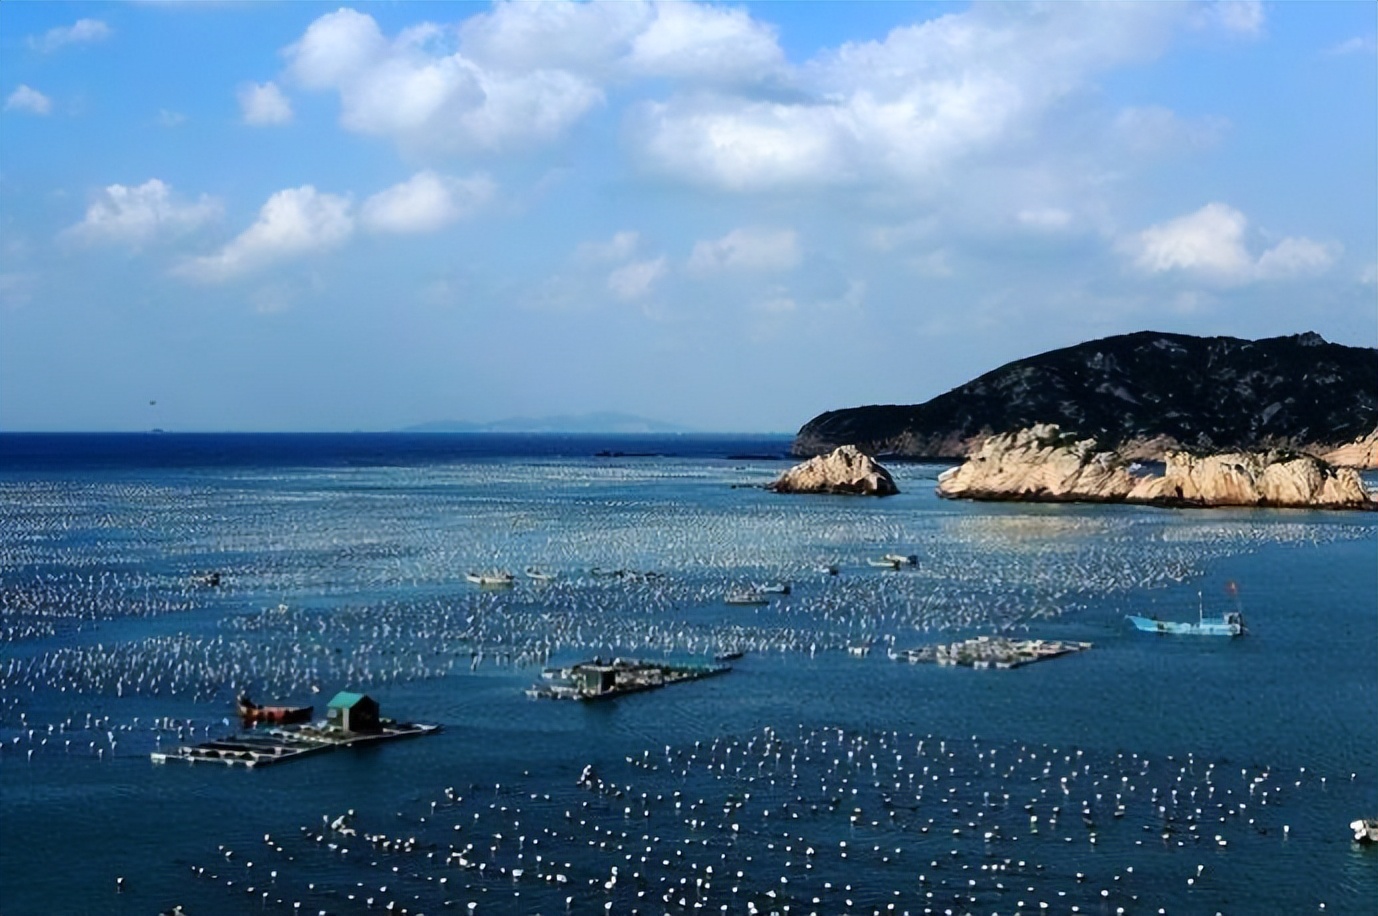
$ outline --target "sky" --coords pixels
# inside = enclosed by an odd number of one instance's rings
[[[1257,338],[1312,331],[1346,345],[1378,345],[1378,7],[1370,3],[627,3],[4,3],[0,22],[0,430],[338,431],[395,429],[424,422],[621,411],[706,431],[792,432],[821,411],[867,403],[920,403],[1008,361],[1095,338],[1141,330]]]

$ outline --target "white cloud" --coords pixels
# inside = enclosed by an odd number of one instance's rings
[[[618,298],[629,301],[645,297],[652,288],[666,273],[666,258],[662,256],[655,259],[630,263],[613,271],[608,277],[607,286]]]
[[[974,154],[997,150],[1055,103],[1084,87],[1095,72],[1157,54],[1166,43],[1178,13],[1172,5],[1116,4],[1087,6],[990,4],[893,30],[884,40],[846,44],[791,74],[794,98],[775,102],[721,95],[644,104],[636,137],[651,168],[688,180],[730,190],[754,190],[790,185],[897,179],[919,186],[941,184],[944,171]]]
[[[341,100],[341,123],[352,132],[393,137],[406,144],[446,150],[481,149],[497,150],[555,138],[604,98],[601,91],[586,78],[561,69],[537,69],[521,72],[487,69],[460,54],[438,50],[447,35],[436,26],[417,26],[388,41],[369,15],[350,10],[341,10],[316,19],[299,42],[287,49],[290,71],[302,84],[312,88],[337,90]]]
[[[640,239],[639,233],[629,230],[616,232],[609,240],[602,242],[587,242],[580,245],[576,252],[576,259],[585,262],[621,262],[629,258],[634,254]]]
[[[733,269],[760,271],[785,271],[797,266],[801,259],[796,232],[792,230],[775,230],[738,228],[718,239],[697,242],[689,259],[689,269],[702,273]]]
[[[30,47],[41,52],[49,53],[69,44],[87,44],[102,41],[110,37],[112,31],[107,24],[99,20],[84,18],[70,26],[53,28],[40,37],[30,35],[28,42]]]
[[[1151,274],[1181,271],[1228,284],[1287,278],[1325,272],[1338,257],[1338,245],[1297,237],[1287,237],[1255,259],[1247,250],[1245,235],[1249,222],[1242,212],[1215,201],[1195,212],[1145,229],[1126,244],[1137,267]]]
[[[275,192],[262,207],[256,222],[215,254],[191,259],[178,268],[177,273],[188,278],[210,281],[220,281],[254,270],[281,259],[330,249],[343,243],[352,235],[354,227],[350,201],[345,197],[319,192],[311,185]]]
[[[195,201],[185,202],[175,198],[169,185],[156,178],[134,187],[112,184],[103,189],[99,196],[88,208],[82,221],[66,230],[64,236],[88,243],[115,243],[138,247],[159,236],[166,237],[185,233],[221,216],[221,205],[205,194]]]
[[[730,191],[760,191],[791,187],[865,183],[931,193],[942,191],[976,159],[1023,161],[1046,153],[1031,141],[1042,134],[1043,120],[1066,115],[1066,101],[1092,92],[1098,74],[1157,57],[1168,47],[1175,31],[1194,22],[1194,8],[1181,4],[984,4],[891,31],[883,40],[848,43],[795,68],[762,55],[752,60],[756,78],[788,88],[767,98],[752,92],[687,93],[640,103],[631,135],[646,169],[682,180]],[[1211,120],[1183,123],[1164,109],[1127,114],[1123,128],[1142,141],[1208,144],[1221,127]],[[1206,27],[1235,32],[1248,28],[1251,6],[1216,14]]]
[[[1288,237],[1259,256],[1256,266],[1256,275],[1261,279],[1277,279],[1320,274],[1328,270],[1337,260],[1341,250],[1337,243],[1321,243],[1305,238]]]
[[[627,63],[632,71],[648,75],[696,79],[707,81],[756,81],[782,69],[784,58],[773,28],[752,19],[747,11],[687,3],[663,3],[655,5],[655,18],[632,41]]]
[[[1150,227],[1139,234],[1136,264],[1142,270],[1153,273],[1181,270],[1204,274],[1228,281],[1239,281],[1247,278],[1252,268],[1252,262],[1244,246],[1244,236],[1248,220],[1240,211],[1220,203],[1211,203],[1196,212]]]
[[[752,19],[747,11],[700,4],[621,2],[613,3],[501,3],[454,26],[426,23],[387,37],[368,13],[344,9],[319,17],[285,53],[292,77],[308,88],[338,92],[343,126],[350,131],[393,138],[406,146],[438,151],[502,150],[552,142],[605,101],[605,87],[644,78],[666,78],[694,86],[752,85],[782,76],[786,64],[772,27]]]
[[[847,118],[844,110],[827,106],[810,107],[791,104],[696,98],[649,104],[641,107],[634,132],[646,164],[655,171],[732,191],[753,191],[805,183],[824,184],[844,182],[856,177],[849,152],[855,144],[840,120]]]
[[[1367,36],[1356,36],[1336,44],[1327,49],[1324,54],[1331,57],[1358,54],[1373,55],[1378,49],[1378,44],[1373,35]]]
[[[48,115],[51,111],[51,100],[44,94],[26,85],[21,84],[7,97],[4,107],[6,111],[14,110],[27,112],[39,115]]]
[[[262,84],[251,83],[241,87],[236,93],[244,122],[249,125],[263,126],[289,123],[293,117],[293,111],[289,100],[277,85],[272,81]]]
[[[1265,14],[1262,4],[1256,0],[1223,0],[1206,4],[1201,8],[1207,25],[1218,25],[1228,32],[1250,37],[1255,37],[1262,34],[1265,22]]]
[[[369,197],[362,206],[361,223],[372,231],[399,233],[434,232],[473,212],[494,196],[494,185],[485,175],[462,180],[442,175],[425,169],[407,180]]]

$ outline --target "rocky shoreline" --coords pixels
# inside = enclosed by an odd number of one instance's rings
[[[946,498],[1042,502],[1111,502],[1190,508],[1238,506],[1360,510],[1378,510],[1378,497],[1369,492],[1355,469],[1334,467],[1321,459],[1291,451],[1237,452],[1201,455],[1176,450],[1165,455],[1163,474],[1153,474],[1120,451],[1100,450],[1094,438],[1079,438],[1053,424],[1039,424],[1029,428],[988,438],[967,462],[940,475],[937,493]]]

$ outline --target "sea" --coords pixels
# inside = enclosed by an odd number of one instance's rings
[[[1378,849],[1354,843],[1349,822],[1378,813],[1378,515],[1370,513],[977,503],[937,498],[938,463],[891,464],[901,494],[889,498],[777,495],[762,487],[788,466],[788,436],[0,434],[0,915],[34,914],[939,914],[1221,915],[1378,913]],[[236,734],[235,699],[324,707],[342,689],[368,694],[387,718],[442,726],[438,734],[251,768],[155,761],[153,754]],[[724,675],[591,703],[530,697],[544,671],[599,657],[704,665],[740,652]],[[1009,670],[908,663],[904,650],[984,636],[1087,642],[1085,651]],[[1239,609],[1249,629],[1240,639],[1138,633],[1126,614],[1187,621]],[[725,604],[732,589],[789,584],[757,607]],[[512,588],[478,588],[466,573],[513,572]],[[888,552],[917,558],[898,570],[870,565]]]

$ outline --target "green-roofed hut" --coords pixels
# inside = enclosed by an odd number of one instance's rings
[[[327,718],[328,723],[349,732],[374,732],[379,730],[379,704],[368,695],[345,691],[341,691],[328,703]]]

